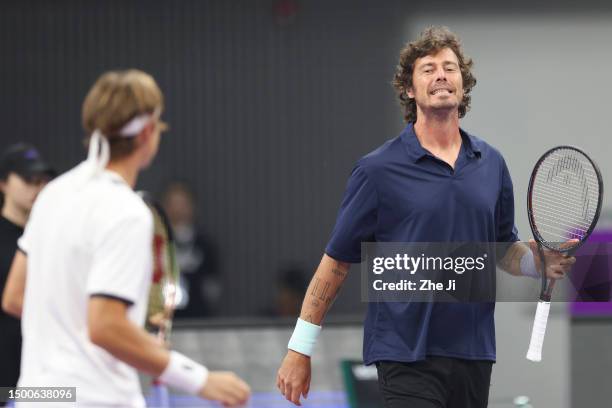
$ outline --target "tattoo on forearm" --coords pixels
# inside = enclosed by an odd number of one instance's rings
[[[312,290],[311,295],[316,297],[316,293],[317,293],[320,282],[320,280],[319,278],[315,278]]]
[[[319,297],[320,300],[324,300],[326,299],[326,295],[328,291],[328,290],[331,285],[329,282],[325,282],[325,284],[324,288],[321,293]]]
[[[333,268],[332,271],[333,274],[341,278],[343,278],[346,276],[347,272],[342,270],[338,268]]]
[[[327,296],[326,303],[329,305],[335,300],[340,290],[340,287],[337,287],[335,291],[332,296],[328,297]]]
[[[326,298],[327,293],[332,283],[328,282],[323,282],[323,284],[321,284],[321,280],[319,278],[315,278],[315,280],[311,294],[313,296],[319,299],[320,300],[325,300]]]

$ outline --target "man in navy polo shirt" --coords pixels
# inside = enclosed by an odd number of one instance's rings
[[[306,397],[310,386],[310,356],[324,316],[345,279],[350,263],[361,262],[361,242],[508,242],[510,247],[498,265],[513,275],[539,276],[533,251],[519,241],[514,223],[514,203],[512,183],[505,161],[499,152],[483,141],[459,128],[459,120],[469,109],[471,90],[476,82],[470,71],[473,62],[463,54],[458,38],[446,28],[433,27],[424,31],[418,40],[407,45],[402,51],[394,81],[408,124],[401,134],[359,160],[352,172],[333,232],[322,260],[311,282],[286,356],[278,372],[277,385],[287,399],[299,405],[301,396]],[[494,303],[430,303],[370,302],[364,328],[364,360],[366,364],[377,364],[380,388],[386,407],[437,408],[478,408],[487,406],[492,365],[495,360]],[[569,270],[574,259],[547,251],[547,277],[560,278]]]

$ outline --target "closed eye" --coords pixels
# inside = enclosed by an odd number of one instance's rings
[[[456,72],[458,70],[458,66],[456,64],[452,63],[445,65],[445,70],[448,72]]]

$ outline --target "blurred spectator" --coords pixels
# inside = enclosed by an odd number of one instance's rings
[[[26,144],[17,144],[9,147],[0,158],[0,204],[2,208],[0,218],[0,294],[3,292],[13,258],[17,249],[17,240],[21,236],[36,197],[45,184],[54,176],[54,172],[48,164],[42,160],[38,152],[33,146]],[[0,387],[15,387],[19,376],[21,349],[21,333],[20,320],[11,316],[0,310]]]
[[[216,252],[211,241],[207,239],[200,227],[196,224],[194,212],[195,199],[191,190],[186,184],[179,182],[172,182],[167,187],[162,196],[162,204],[167,214],[175,235],[177,261],[181,272],[180,287],[178,304],[175,316],[192,318],[212,316],[216,314],[221,293],[221,286],[218,278],[217,259]]]
[[[277,291],[274,303],[271,307],[263,312],[264,315],[274,317],[290,317],[295,318],[299,316],[303,299],[309,282],[303,270],[296,266],[289,266],[281,269],[277,276]]]
[[[276,312],[277,316],[288,317],[295,317],[299,316],[302,304],[308,284],[308,281],[303,271],[297,268],[289,268],[282,272],[278,280],[279,284],[276,305]]]

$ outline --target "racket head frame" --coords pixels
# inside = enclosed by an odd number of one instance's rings
[[[603,189],[603,181],[599,167],[584,151],[577,147],[569,145],[561,145],[552,148],[545,152],[537,161],[532,171],[529,182],[527,198],[527,203],[528,219],[534,238],[538,244],[555,251],[565,253],[573,253],[586,241],[593,231],[599,219],[602,207],[604,190]],[[532,194],[536,176],[541,165],[551,154],[562,149],[574,150],[584,156],[592,165],[597,177],[599,192],[598,201],[594,218],[582,239],[573,246],[561,249],[554,247],[545,240],[540,233],[535,223],[532,202]]]
[[[543,271],[547,269],[543,251],[544,247],[551,250],[571,255],[586,241],[593,231],[598,221],[601,211],[603,199],[603,181],[599,167],[584,151],[577,147],[569,145],[561,145],[552,148],[545,152],[537,161],[531,174],[529,182],[527,198],[527,207],[529,224],[538,247],[538,251],[541,259],[541,267]],[[536,176],[541,165],[550,155],[557,151],[563,149],[576,151],[587,159],[592,166],[596,174],[599,190],[598,201],[594,217],[588,229],[582,239],[575,244],[569,247],[560,249],[553,246],[544,239],[540,233],[535,222],[532,201],[532,194]],[[547,278],[545,274],[542,274],[542,287],[540,295],[540,300],[550,302],[555,281]]]
[[[176,291],[179,290],[179,279],[180,271],[178,267],[176,256],[176,251],[174,233],[168,217],[163,208],[148,192],[140,191],[138,193],[152,212],[154,217],[158,217],[167,238],[167,250],[168,262],[170,270],[167,272],[169,276],[164,276],[162,280],[171,280],[174,287],[171,302],[168,302],[163,292],[164,288],[162,288],[163,302],[163,320],[156,330],[156,334],[159,339],[164,342],[168,342],[172,326],[172,322],[174,315],[175,307]]]

